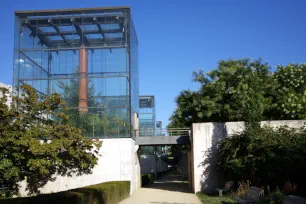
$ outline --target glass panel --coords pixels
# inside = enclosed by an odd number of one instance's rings
[[[120,138],[129,137],[128,131],[128,127],[127,110],[126,108],[89,108],[87,113],[79,113],[77,109],[72,109],[65,111],[69,116],[71,124],[81,129],[84,135],[88,137],[97,138]]]
[[[129,38],[130,54],[129,69],[130,77],[131,101],[131,110],[132,112],[131,117],[135,112],[139,113],[139,82],[138,63],[138,42],[137,38],[136,33],[132,19],[130,14],[130,40]],[[140,129],[141,127],[141,121],[139,121],[139,127]],[[139,118],[141,117],[140,114],[139,114]],[[134,129],[138,127],[133,127]]]
[[[116,48],[114,49],[94,49],[94,52],[88,52],[88,58],[89,62],[88,66],[89,74],[93,74],[94,75],[99,76],[103,74],[108,74],[108,76],[113,75],[117,76],[119,72],[126,73],[127,66],[126,57],[126,48]]]
[[[80,36],[78,35],[66,35],[65,38],[66,36],[67,40],[79,40],[80,38]]]
[[[62,40],[64,39],[60,36],[49,36],[48,39],[52,41],[57,41]]]
[[[49,26],[50,27],[37,27],[39,28],[41,32],[45,33],[48,32],[57,33],[57,32],[54,28]]]
[[[19,17],[15,16],[14,31],[14,49],[19,49],[20,43],[20,38],[22,34],[21,32],[22,30],[21,31],[22,27],[21,29],[21,23],[19,19]]]
[[[107,33],[106,32],[105,37],[109,39],[112,38],[122,38],[123,36],[123,34],[121,33]]]
[[[83,31],[98,31],[98,27],[94,24],[92,25],[83,25],[79,26],[81,27]]]
[[[119,29],[120,27],[118,23],[116,24],[100,24],[100,25],[103,30],[106,30]]]
[[[150,136],[155,135],[155,101],[154,96],[140,96],[139,103],[139,120],[140,136]]]
[[[62,26],[58,26],[61,31],[64,32],[71,32],[71,33],[76,31],[74,27],[71,25],[70,26],[68,25],[69,26],[65,25],[66,26],[60,25]]]
[[[96,39],[103,40],[103,36],[100,34],[88,34],[85,36],[89,39]]]
[[[62,77],[67,77],[72,76],[77,77],[78,72],[79,56],[79,51],[77,50],[68,50],[64,51],[52,52],[51,55],[52,60],[51,67],[51,73],[52,77],[61,77],[58,75],[62,75]]]
[[[14,56],[13,71],[13,87],[16,89],[20,88],[19,87],[19,70],[20,60],[21,60],[19,56],[19,52],[17,50],[15,51],[14,52]]]
[[[48,51],[37,51],[33,52],[22,52],[20,53],[19,64],[20,65],[19,76],[22,79],[46,79],[48,76]]]

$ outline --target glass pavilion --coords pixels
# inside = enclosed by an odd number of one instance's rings
[[[154,96],[140,96],[139,99],[139,132],[140,136],[151,136],[155,135],[155,119],[156,121],[155,114],[155,100]]]
[[[132,137],[132,130],[139,128],[134,126],[134,121],[139,109],[138,48],[138,41],[129,6],[105,8],[49,10],[35,11],[15,11],[14,78],[14,85],[17,89],[23,84],[28,84],[35,88],[40,95],[49,95],[55,92],[59,93],[66,102],[69,108],[67,112],[71,117],[71,123],[82,129],[87,137],[101,138]]]

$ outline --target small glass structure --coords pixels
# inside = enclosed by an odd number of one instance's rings
[[[72,124],[82,129],[85,136],[96,138],[114,138],[131,137],[134,128],[134,115],[139,112],[138,43],[137,36],[129,7],[112,7],[108,8],[68,9],[59,10],[15,11],[14,56],[14,86],[19,89],[22,84],[28,84],[35,88],[39,94],[45,96],[56,92],[60,94],[65,101],[69,109],[67,112],[70,116]]]
[[[162,121],[156,121],[156,136],[163,136],[162,127]]]
[[[154,96],[139,96],[139,136],[155,136],[155,100]]]

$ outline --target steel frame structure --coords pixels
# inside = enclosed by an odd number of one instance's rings
[[[139,135],[142,136],[148,136],[147,133],[151,133],[148,135],[152,136],[152,132],[156,133],[155,132],[156,113],[155,104],[155,97],[152,95],[142,95],[144,96],[139,96]]]
[[[14,85],[19,91],[21,84],[28,84],[35,88],[40,95],[49,95],[55,92],[60,93],[69,106],[70,110],[75,110],[77,115],[85,115],[89,118],[99,115],[97,127],[93,127],[96,132],[87,127],[84,131],[88,136],[98,138],[131,137],[134,127],[134,113],[138,113],[139,104],[138,53],[138,41],[134,25],[129,7],[105,7],[103,8],[69,9],[49,10],[15,11],[14,70]],[[110,124],[102,122],[107,115]]]

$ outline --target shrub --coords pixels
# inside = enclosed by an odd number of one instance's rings
[[[246,181],[242,181],[238,182],[238,187],[236,193],[235,191],[235,196],[239,197],[243,197],[246,196],[247,192],[248,193],[250,186],[250,182],[248,181],[244,182]]]
[[[282,204],[285,197],[284,193],[282,192],[277,188],[276,191],[271,194],[270,199],[270,204]]]
[[[117,181],[113,182],[108,182],[80,188],[62,192],[50,194],[43,194],[33,197],[28,197],[9,199],[5,199],[1,200],[1,203],[6,204],[42,204],[40,203],[49,204],[116,204],[129,196],[130,190],[130,181]]]
[[[270,185],[271,189],[276,189],[277,186],[283,186],[286,181],[290,180],[290,186],[287,181],[285,193],[288,190],[293,191],[298,185],[298,191],[302,192],[306,190],[306,164],[304,160],[306,156],[306,128],[296,129],[285,127],[283,127],[276,129],[265,127],[263,128],[259,128],[254,131],[247,130],[239,134],[234,135],[221,141],[218,147],[217,153],[218,163],[218,168],[225,176],[224,180],[232,180],[236,181],[245,180],[249,180],[254,186],[265,186]]]

